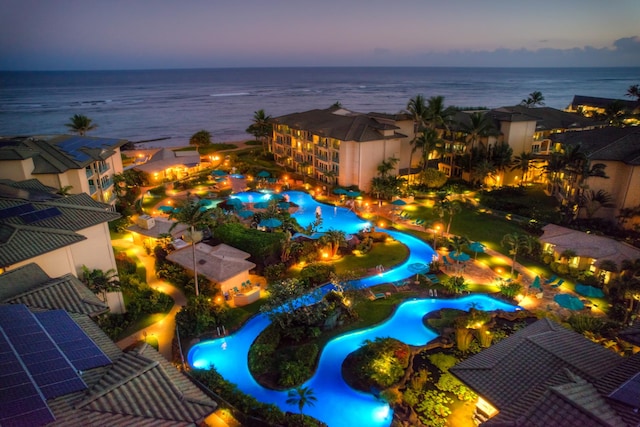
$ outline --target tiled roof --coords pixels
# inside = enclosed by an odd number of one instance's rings
[[[383,136],[382,131],[387,130],[395,130],[399,129],[397,126],[381,122],[369,115],[341,110],[330,109],[320,110],[317,109],[304,112],[290,114],[272,119],[274,123],[285,124],[294,129],[306,130],[322,137],[333,138],[344,141],[350,141],[363,142],[383,139],[404,137],[404,135],[394,132],[392,136]]]
[[[621,364],[619,364],[609,371],[608,374],[595,383],[595,386],[602,395],[608,396],[635,375],[640,372],[640,352],[629,357]],[[629,426],[640,426],[640,413],[638,406],[640,406],[640,401],[635,408],[608,397],[607,401],[623,419]]]
[[[618,337],[636,346],[640,346],[640,321],[636,321],[632,325],[624,329],[618,333]]]
[[[87,239],[83,235],[76,233],[86,228],[114,220],[120,217],[118,213],[108,210],[109,206],[94,200],[85,193],[67,197],[63,197],[43,191],[27,181],[27,184],[4,181],[0,186],[0,210],[28,205],[34,212],[52,208],[57,209],[57,214],[46,218],[27,223],[20,215],[14,214],[0,219],[0,266],[9,266]]]
[[[57,421],[51,425],[62,425],[66,426],[94,424],[104,419],[105,425],[148,425],[169,426],[194,425],[215,410],[216,404],[201,391],[185,376],[179,372],[156,351],[145,344],[122,355],[91,388],[90,392],[73,400],[72,410],[60,414],[56,409],[63,409],[63,405],[51,406]]]
[[[101,301],[77,278],[70,274],[54,279],[49,278],[37,264],[29,264],[20,268],[8,272],[0,276],[0,303],[23,304],[32,309],[36,308],[49,310],[62,309],[70,313],[77,313],[92,316],[108,311],[108,306]]]
[[[126,229],[132,232],[149,237],[156,238],[160,237],[162,235],[171,234],[174,238],[182,235],[184,231],[188,229],[189,226],[181,223],[161,217],[154,217],[154,225],[152,228],[148,229],[135,225],[130,226]],[[176,226],[172,229],[171,229],[174,225]]]
[[[487,113],[492,117],[500,121],[536,121],[536,131],[560,129],[583,129],[601,125],[601,122],[575,113],[571,113],[549,107],[542,107],[530,108],[518,105],[517,106],[503,107],[491,110]]]
[[[5,267],[65,247],[87,239],[85,237],[74,232],[62,230],[55,230],[25,226],[8,225],[0,223],[0,266]]]
[[[106,159],[114,155],[116,149],[126,144],[125,140],[73,135],[56,135],[52,136],[39,136],[5,139],[0,142],[0,160],[11,160],[32,157],[34,162],[34,174],[45,173],[61,173],[71,169],[82,169],[93,162]]]
[[[226,245],[227,249],[220,250],[203,243],[196,244],[196,254],[198,274],[202,274],[214,282],[222,282],[231,278],[239,274],[255,268],[255,264],[246,260],[249,254]],[[193,248],[189,247],[173,251],[167,256],[167,260],[174,262],[189,270],[193,270]]]
[[[574,132],[569,132],[551,135],[554,142],[559,142],[565,145],[575,145],[580,144],[582,152],[586,152],[591,160],[608,160],[619,161],[633,165],[640,165],[640,128],[631,126],[622,128],[616,127],[612,127]]]
[[[628,110],[632,111],[635,109],[640,107],[640,103],[636,101],[626,100],[622,99],[606,98],[596,97],[590,96],[574,95],[571,105],[575,110],[579,106],[585,106],[601,108],[605,108],[614,102],[618,103]]]
[[[557,392],[564,391],[569,396],[569,390],[560,387],[576,381],[576,376],[592,384],[606,375],[613,368],[625,361],[614,353],[547,319],[542,319],[517,333],[451,368],[451,372],[495,406],[500,412],[491,423],[514,423],[533,406],[546,404],[542,401],[550,390]],[[567,420],[559,417],[557,425],[566,425]],[[574,407],[579,399],[574,395],[571,403]],[[600,413],[606,413],[606,408],[597,407]]]
[[[590,234],[584,232],[563,227],[553,224],[548,224],[542,228],[544,233],[540,238],[541,242],[555,245],[554,249],[558,254],[566,250],[573,250],[577,256],[593,258],[597,260],[595,265],[599,266],[603,261],[608,260],[615,262],[619,267],[624,260],[634,260],[640,258],[640,249],[626,243],[615,240],[607,237]]]

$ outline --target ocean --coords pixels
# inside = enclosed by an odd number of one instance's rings
[[[140,144],[141,147],[187,146],[190,136],[201,129],[207,130],[212,134],[214,142],[230,142],[251,139],[245,130],[251,123],[254,112],[261,109],[273,117],[313,109],[327,108],[336,102],[353,111],[366,112],[396,113],[405,110],[408,100],[418,94],[445,97],[445,104],[461,107],[495,107],[516,105],[534,91],[542,92],[547,106],[562,109],[569,105],[574,95],[580,95],[624,99],[627,88],[640,82],[640,68],[494,68],[316,67],[312,68],[267,68],[38,72],[0,72],[0,136],[66,134],[65,124],[73,114],[85,114],[99,126],[90,135],[103,137],[127,139],[134,142],[155,140]]]

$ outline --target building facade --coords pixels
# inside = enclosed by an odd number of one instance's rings
[[[43,136],[0,138],[0,178],[22,181],[34,178],[47,186],[66,191],[71,194],[86,193],[98,202],[107,203],[113,208],[116,200],[113,177],[123,171],[120,148],[128,142],[124,140],[71,135],[57,135],[53,136]]]
[[[324,110],[314,110],[282,116],[273,119],[273,133],[271,148],[277,163],[298,173],[332,185],[355,186],[367,192],[371,186],[371,181],[377,174],[377,168],[380,163],[391,158],[399,159],[396,170],[408,163],[406,153],[412,136],[403,133],[413,129],[413,123],[407,116],[392,116],[373,113],[369,114],[356,113],[339,107],[334,107]]]

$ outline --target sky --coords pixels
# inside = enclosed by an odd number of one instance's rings
[[[640,0],[333,0],[0,0],[0,70],[90,70],[233,67],[322,66],[422,66],[553,67],[640,66]]]

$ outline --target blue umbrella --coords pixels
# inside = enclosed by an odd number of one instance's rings
[[[229,198],[226,202],[227,205],[232,207],[235,209],[242,207],[242,201],[238,198]]]
[[[241,210],[237,212],[238,216],[239,216],[245,219],[252,217],[254,214],[254,212],[250,210]]]
[[[220,177],[221,176],[226,176],[227,174],[228,173],[222,170],[216,169],[211,172],[211,175]]]
[[[531,286],[532,288],[541,289],[541,285],[540,278],[539,276],[536,276]]]
[[[354,191],[350,190],[346,192],[346,195],[349,197],[358,197],[361,193],[357,191]]]
[[[269,204],[269,203],[265,201],[260,201],[262,202],[257,202],[253,204],[253,207],[256,209],[264,209],[268,208]]]
[[[263,170],[259,172],[256,176],[262,178],[268,178],[270,175],[271,174],[267,171]]]
[[[458,253],[454,253],[449,255],[450,258],[460,262],[465,262],[469,260],[470,260],[470,256],[464,252],[460,252]]]
[[[477,253],[483,253],[485,250],[485,245],[479,242],[472,242],[472,243],[468,245],[469,249],[474,252],[476,259],[477,257]]]
[[[566,308],[572,310],[580,310],[584,308],[584,305],[580,299],[572,295],[568,294],[558,294],[554,296],[554,301],[558,303],[561,307]]]
[[[158,207],[158,210],[164,213],[170,213],[174,212],[175,209],[174,208],[170,206],[163,205]]]
[[[404,200],[400,199],[397,199],[390,203],[393,205],[398,206],[403,206],[407,204]]]
[[[343,188],[340,187],[333,190],[333,192],[334,194],[343,195],[347,194],[347,190],[346,190]]]
[[[600,289],[592,286],[580,284],[575,285],[575,291],[579,294],[588,297],[594,297],[599,298],[604,297],[604,292]]]
[[[267,218],[260,221],[259,226],[269,228],[273,228],[278,227],[282,225],[282,221],[281,221],[276,218]]]
[[[291,206],[289,202],[279,202],[277,206],[281,209],[289,209]]]

